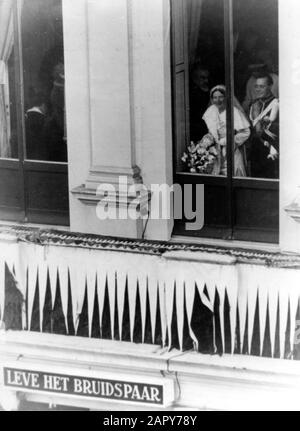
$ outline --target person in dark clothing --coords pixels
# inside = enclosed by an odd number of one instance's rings
[[[50,98],[51,90],[52,92],[53,83],[55,80],[55,71],[58,64],[64,64],[64,51],[63,44],[57,44],[48,50],[45,54],[42,59],[40,68],[39,73],[39,80],[41,87],[45,90],[46,96]]]
[[[37,92],[33,97],[33,106],[29,109],[27,111],[25,115],[26,144],[26,158],[33,160],[48,160],[48,149],[46,143],[44,132],[44,128],[46,120],[47,110],[47,105],[45,97],[42,92]]]
[[[64,66],[62,62],[60,62],[54,66],[52,73],[53,80],[50,94],[51,112],[45,123],[44,131],[49,153],[49,161],[67,162],[67,146],[66,137],[65,114],[65,101],[64,94],[65,90],[64,73]]]
[[[257,78],[255,86],[257,98],[251,105],[249,114],[252,126],[251,147],[251,152],[250,156],[251,164],[251,176],[258,178],[279,178],[279,101],[272,93],[273,80],[271,76],[267,74]]]
[[[245,31],[240,37],[239,43],[237,43],[236,49],[234,54],[235,94],[239,101],[244,101],[246,94],[246,88],[247,82],[251,75],[251,73],[248,68],[250,64],[255,64],[257,61],[257,51],[261,44],[259,37],[256,31],[251,28]]]
[[[44,133],[49,155],[48,160],[55,162],[67,162],[67,147],[63,131],[54,117],[50,115],[45,122]]]
[[[64,64],[64,52],[63,33],[62,10],[62,4],[61,0],[52,0],[48,2],[51,4],[49,16],[46,17],[51,28],[49,31],[54,39],[53,45],[46,51],[43,57],[40,65],[39,76],[39,80],[40,84],[45,91],[48,98],[50,98],[51,90],[52,92],[53,83],[56,79],[54,75],[56,66],[60,64]]]
[[[209,82],[210,74],[208,70],[198,62],[194,67],[191,74],[190,93],[190,135],[191,141],[199,141],[208,132],[206,124],[202,118],[210,102]]]

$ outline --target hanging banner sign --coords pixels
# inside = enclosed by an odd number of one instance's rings
[[[105,378],[86,377],[22,369],[4,367],[4,385],[7,387],[22,390],[38,392],[38,391],[84,397],[95,398],[121,402],[150,404],[158,406],[164,406],[166,402],[165,397],[165,391],[172,382],[166,381],[167,385],[116,380]]]

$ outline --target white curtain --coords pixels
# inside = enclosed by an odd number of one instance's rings
[[[198,45],[201,22],[202,10],[203,0],[187,0],[188,22],[188,33],[189,53],[190,65],[193,65],[196,59],[197,49]]]
[[[12,52],[14,40],[13,25],[13,8],[12,10],[13,0],[0,0],[0,157],[5,158],[11,157],[10,138],[10,115],[9,92],[8,65],[8,61]]]

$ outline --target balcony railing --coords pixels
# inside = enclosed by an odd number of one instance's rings
[[[6,329],[43,332],[127,341],[136,343],[159,344],[169,349],[177,348],[183,351],[193,349],[202,353],[221,354],[226,353],[297,359],[298,332],[300,321],[299,303],[300,289],[300,257],[279,254],[155,242],[126,240],[17,228],[2,228],[0,238],[0,319]]]

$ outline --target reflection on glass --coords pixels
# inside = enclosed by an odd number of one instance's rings
[[[66,129],[65,124],[65,101],[64,78],[63,36],[62,17],[62,7],[61,0],[24,0],[22,11],[22,36],[23,58],[24,95],[25,111],[26,145],[26,159],[63,162],[67,161]]]
[[[16,109],[15,86],[15,73],[14,50],[13,8],[13,1],[8,0],[4,1],[0,1],[0,158],[18,158],[17,130]]]
[[[234,0],[234,7],[235,51],[234,55],[235,59],[234,65],[235,69],[235,92],[251,125],[251,135],[245,145],[245,160],[247,177],[279,179],[279,113],[278,42],[278,0],[266,0],[262,2],[258,0]],[[240,175],[235,170],[236,177]]]
[[[211,90],[216,86],[225,83],[224,64],[224,0],[187,0],[188,12],[188,33],[190,72],[189,78],[190,130],[190,138],[191,144],[186,150],[182,158],[186,170],[194,173],[214,175],[224,175],[226,168],[223,162],[226,151],[226,120],[223,122],[224,105],[226,96],[222,87],[221,92]]]

